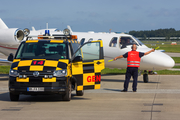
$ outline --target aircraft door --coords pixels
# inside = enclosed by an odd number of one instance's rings
[[[77,81],[77,91],[79,91],[87,89],[100,89],[101,75],[101,70],[104,69],[104,62],[103,47],[102,40],[97,40],[99,41],[94,41],[88,42],[86,43],[77,50],[74,56],[73,55],[74,60],[72,60],[72,75]],[[75,58],[82,58],[82,60],[79,59],[79,60]]]

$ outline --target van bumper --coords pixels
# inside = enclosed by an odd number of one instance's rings
[[[65,77],[61,77],[56,79],[56,82],[43,82],[39,80],[40,81],[20,82],[16,82],[16,77],[11,77],[10,75],[9,80],[9,92],[16,94],[24,94],[28,95],[41,94],[65,94],[66,91],[68,87],[67,82],[67,78]]]

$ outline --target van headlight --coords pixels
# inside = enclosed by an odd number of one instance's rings
[[[66,76],[67,74],[67,70],[65,69],[61,70],[58,70],[53,72],[53,76],[58,77]]]
[[[9,73],[9,77],[10,76],[16,77],[19,76],[19,72],[16,70],[10,69]]]

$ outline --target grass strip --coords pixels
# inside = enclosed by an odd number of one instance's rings
[[[158,71],[154,71],[157,72],[158,75],[180,75],[180,71],[176,71],[168,70],[162,70]]]
[[[180,68],[180,66],[175,66],[172,68]]]
[[[118,75],[125,75],[126,71],[126,69],[116,69],[118,68],[112,69],[106,68],[104,69],[103,69],[101,73],[104,74]],[[158,70],[160,71],[155,71],[153,72],[157,72],[158,75],[180,75],[180,71],[165,70],[164,70]]]
[[[156,44],[156,46],[151,46],[151,44],[146,44],[147,47],[151,48],[155,48],[159,46],[160,48],[157,50],[165,50],[165,52],[169,52],[180,53],[180,45],[174,45],[166,44],[164,45],[160,44]]]
[[[0,66],[0,74],[8,74],[10,69],[10,66]]]
[[[176,63],[180,63],[180,57],[172,57],[172,58],[175,62]]]

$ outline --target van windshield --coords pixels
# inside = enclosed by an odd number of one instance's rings
[[[16,54],[16,59],[67,59],[67,57],[66,44],[64,43],[51,43],[47,41],[40,41],[36,42],[28,43],[23,42],[20,46]]]

